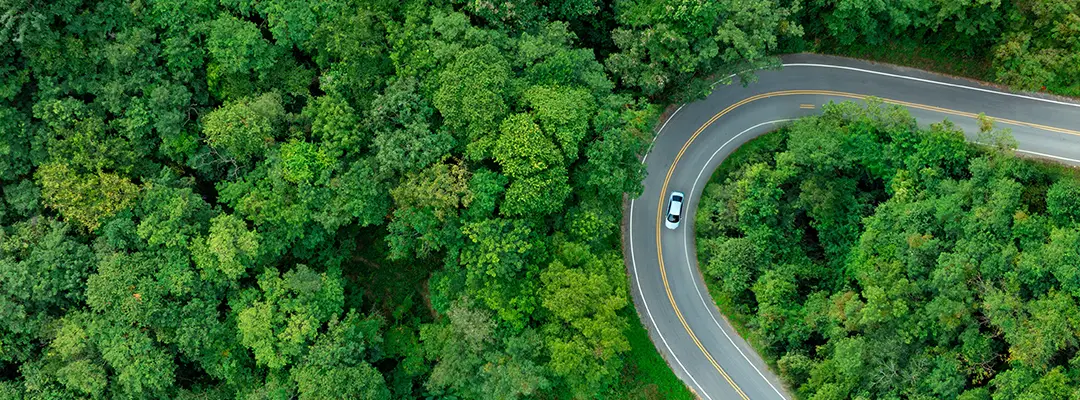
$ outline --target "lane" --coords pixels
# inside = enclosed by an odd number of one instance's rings
[[[693,217],[702,188],[716,166],[738,146],[788,120],[820,112],[821,105],[830,101],[858,100],[870,95],[907,107],[922,125],[948,119],[967,132],[978,132],[974,116],[982,112],[998,120],[998,126],[1012,129],[1021,150],[1080,165],[1080,105],[1058,99],[998,92],[993,88],[962,80],[942,77],[919,71],[815,55],[786,56],[784,70],[759,72],[759,81],[746,87],[737,84],[719,88],[707,99],[682,106],[663,126],[645,160],[647,171],[643,194],[629,203],[624,241],[635,304],[655,344],[687,386],[704,399],[792,399],[780,381],[715,308],[698,271],[693,233]],[[686,215],[679,230],[663,229],[661,219],[667,194],[674,190],[686,193]]]

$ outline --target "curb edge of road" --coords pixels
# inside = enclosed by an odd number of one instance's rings
[[[628,289],[634,309],[634,313],[638,318],[655,350],[665,362],[671,371],[694,397],[698,399],[703,399],[702,395],[693,387],[686,382],[694,378],[686,374],[680,369],[673,368],[677,360],[672,359],[667,352],[663,351],[659,346],[663,339],[659,335],[658,328],[651,324],[646,322],[645,316],[642,312],[646,307],[643,299],[634,282],[637,277],[633,269],[631,250],[631,246],[626,241],[630,227],[630,220],[632,216],[630,212],[632,200],[629,194],[624,192],[622,202],[622,217],[620,223],[620,244],[622,248],[623,262],[627,277]],[[665,106],[651,130],[653,136],[646,147],[644,153],[638,156],[640,163],[644,165],[648,155],[651,151],[654,143],[660,136],[668,121],[676,115],[686,103],[677,104],[673,103]]]
[[[630,258],[630,251],[629,246],[626,242],[626,238],[629,231],[629,221],[631,216],[629,212],[631,199],[628,193],[624,193],[622,203],[622,216],[620,224],[620,243],[622,247],[623,262],[631,301],[634,307],[634,313],[645,330],[653,349],[664,361],[669,369],[679,380],[682,385],[697,399],[703,399],[701,395],[691,386],[687,384],[689,377],[683,375],[682,371],[673,367],[675,361],[664,351],[659,347],[660,340],[657,334],[656,327],[646,321],[646,315],[642,312],[644,305],[641,295],[634,284],[635,276],[631,263],[627,262]]]
[[[874,60],[832,54],[809,52],[800,52],[777,55],[781,59],[800,56],[819,57],[846,62],[865,63],[878,68],[890,70],[894,73],[919,77],[919,75],[926,79],[934,79],[942,81],[953,81],[949,83],[964,84],[971,86],[980,86],[1005,93],[1028,96],[1048,100],[1080,104],[1080,97],[1073,97],[1046,92],[1021,90],[1002,84],[959,75],[955,75],[936,71],[921,69],[915,67]]]

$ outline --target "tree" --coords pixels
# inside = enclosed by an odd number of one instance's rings
[[[417,171],[441,160],[455,144],[454,138],[443,129],[433,133],[430,121],[434,111],[427,100],[417,92],[419,84],[415,78],[404,78],[389,85],[383,94],[373,101],[367,123],[375,133],[373,146],[380,169],[392,171],[401,174]]]
[[[355,222],[362,226],[372,225],[383,220],[390,205],[386,195],[387,187],[370,159],[360,159],[347,164],[330,159],[326,150],[304,142],[292,142],[272,149],[266,162],[258,163],[256,168],[234,181],[221,181],[218,188],[219,201],[234,209],[236,215],[252,222],[259,231],[263,239],[261,246],[264,255],[280,255],[288,252],[307,255],[329,242],[340,228]]]
[[[501,126],[501,133],[494,149],[494,158],[502,167],[504,173],[511,178],[502,212],[509,216],[536,215],[546,215],[562,208],[562,203],[570,191],[567,175],[563,166],[563,156],[553,142],[548,139],[528,114],[518,114],[505,119]]]
[[[75,309],[84,301],[83,282],[92,271],[95,260],[91,249],[75,237],[70,226],[60,221],[44,219],[17,222],[0,230],[0,311],[0,360],[8,363],[28,361],[37,356],[37,343],[48,330],[48,326],[63,315],[62,310]]]
[[[500,129],[501,133],[495,147],[494,158],[502,167],[504,173],[511,177],[525,177],[562,164],[562,155],[552,141],[545,136],[538,125],[532,121],[531,116],[524,114],[517,114],[506,119],[502,124]]]
[[[1006,294],[996,294],[987,298],[987,310],[992,322],[1002,330],[1010,344],[1010,353],[1013,358],[1032,368],[1044,368],[1056,352],[1076,346],[1077,322],[1067,313],[1076,303],[1070,295],[1059,292],[1050,292],[1046,298],[1033,301],[1016,309],[1016,299]]]
[[[218,87],[224,98],[236,98],[252,92],[250,78],[252,74],[268,74],[283,53],[282,49],[264,39],[258,27],[252,22],[244,21],[230,15],[223,15],[210,23],[206,45],[210,56],[207,74],[208,84],[212,87]]]
[[[509,64],[495,46],[488,44],[479,47],[462,51],[439,75],[439,87],[434,97],[434,104],[444,118],[451,131],[459,141],[466,144],[466,154],[469,159],[478,160],[485,158],[489,155],[496,139],[489,132],[495,131],[502,117],[507,114],[509,108],[504,98],[511,72]]]
[[[476,306],[468,297],[456,300],[447,313],[445,324],[423,326],[421,330],[421,340],[429,357],[437,361],[425,386],[437,394],[457,394],[463,397],[516,399],[533,395],[551,386],[543,366],[536,361],[540,344],[538,335],[528,330],[519,336],[511,336],[501,339],[495,336],[495,324],[490,314]]]
[[[470,205],[474,196],[469,190],[470,173],[460,162],[435,164],[420,172],[409,174],[406,178],[391,194],[397,207],[389,226],[390,233],[387,238],[391,248],[392,257],[401,258],[414,253],[423,258],[435,251],[457,246],[461,236],[458,218],[459,209]]]
[[[1041,398],[1067,398],[1076,395],[1075,389],[1068,387],[1068,379],[1060,367],[1053,369],[1040,378],[1036,370],[1024,367],[1009,368],[990,383],[996,389],[995,398],[1008,399]]]
[[[494,334],[495,325],[490,314],[474,308],[474,304],[466,297],[455,302],[447,313],[448,324],[442,325],[429,325],[421,327],[421,340],[429,357],[437,360],[426,385],[430,389],[435,390],[453,388],[460,390],[469,390],[478,387],[477,383],[482,375],[472,372],[484,370],[479,368],[483,363],[483,352],[495,341]]]
[[[56,210],[66,219],[92,231],[98,228],[104,220],[118,212],[131,206],[140,189],[126,178],[113,173],[99,172],[95,174],[80,174],[64,163],[50,163],[39,168],[35,175],[42,188],[42,195],[45,205]]]
[[[42,358],[34,363],[24,364],[24,374],[32,378],[28,383],[29,395],[56,396],[103,396],[111,374],[106,369],[100,354],[92,339],[92,331],[88,315],[80,313],[71,313],[58,322],[59,327],[48,346],[48,350]]]
[[[725,239],[715,239],[704,241],[701,245],[701,252],[705,255],[703,262],[705,271],[715,279],[723,283],[724,293],[733,298],[741,297],[750,287],[757,278],[762,257],[760,250],[750,238],[729,238]]]
[[[100,328],[96,335],[101,356],[115,372],[115,378],[121,389],[121,392],[134,397],[163,397],[173,385],[175,379],[176,365],[171,354],[157,345],[147,333],[131,326],[115,325],[111,324]]]
[[[307,3],[287,0],[276,0],[260,2],[254,2],[235,0],[228,0],[224,2],[244,15],[250,15],[257,12],[268,21],[270,30],[274,37],[275,41],[287,46],[295,46],[303,48],[318,25],[316,8]]]
[[[564,378],[574,393],[602,393],[612,386],[622,366],[620,355],[631,348],[624,334],[626,322],[619,313],[627,304],[625,281],[622,277],[623,266],[616,256],[596,257],[587,246],[574,243],[563,243],[559,249],[557,258],[541,274],[541,304],[555,316],[547,322],[543,329],[551,354],[550,364],[553,373]]]
[[[148,183],[137,200],[134,214],[139,218],[135,231],[149,246],[186,247],[202,233],[212,215],[211,207],[193,189],[194,180],[178,178],[170,170],[163,170],[160,176]]]
[[[361,320],[355,311],[350,311],[341,321],[335,315],[327,324],[327,332],[319,337],[311,346],[309,351],[291,371],[291,376],[298,386],[299,398],[305,399],[346,398],[389,399],[390,395],[382,376],[369,362],[367,347],[378,342],[378,320]]]
[[[1061,180],[1054,183],[1048,190],[1046,194],[1046,201],[1047,213],[1056,220],[1059,225],[1064,226],[1070,223],[1075,223],[1080,222],[1080,184],[1071,180]]]
[[[35,140],[51,140],[48,152],[53,160],[62,161],[78,172],[91,172],[106,171],[122,173],[131,173],[138,164],[137,160],[141,154],[136,150],[139,140],[130,140],[107,126],[102,112],[93,105],[71,98],[60,100],[52,100],[37,102],[34,107],[34,116],[45,121],[45,135]]]
[[[1051,88],[1063,93],[1076,93],[1080,88],[1080,75],[1069,65],[1074,65],[1077,60],[1076,56],[1078,31],[1075,27],[1075,21],[1079,15],[1074,1],[1065,2],[1037,1],[1026,7],[1018,7],[1006,13],[1009,23],[993,51],[993,58],[997,74],[997,78],[1000,82],[1029,90]]]
[[[534,86],[523,94],[524,99],[534,111],[535,118],[544,132],[556,142],[565,158],[573,160],[577,158],[581,142],[586,136],[589,130],[589,119],[595,112],[594,100],[589,92],[582,89],[542,86]]]
[[[332,157],[337,158],[343,155],[357,154],[370,138],[361,128],[357,112],[342,95],[329,94],[313,98],[304,109],[303,113],[311,122],[311,134],[313,138],[321,142]]]
[[[501,195],[505,192],[508,179],[505,175],[486,169],[478,169],[473,175],[469,182],[469,189],[472,195],[470,203],[465,212],[465,216],[469,219],[474,221],[486,219],[493,217],[499,203]]]
[[[861,38],[872,44],[878,44],[891,37],[905,31],[922,28],[930,23],[928,12],[929,4],[920,2],[908,4],[894,4],[882,2],[855,0],[824,0],[812,2],[811,6],[820,10],[823,22],[830,35],[836,37],[842,44],[849,45]]]
[[[500,320],[518,330],[526,326],[538,305],[536,278],[538,271],[535,255],[541,254],[544,246],[533,229],[524,221],[507,219],[490,219],[466,224],[460,229],[466,239],[460,253],[460,264],[465,267],[466,289],[486,306],[496,312]]]
[[[249,288],[243,297],[246,301],[239,307],[237,326],[243,344],[253,351],[257,363],[276,371],[293,363],[316,338],[323,325],[342,312],[343,302],[343,289],[338,270],[334,269],[321,273],[315,271],[301,264],[281,275],[276,268],[267,268],[259,277],[259,292]]]
[[[642,191],[645,168],[638,157],[648,144],[645,138],[650,128],[633,123],[639,122],[652,112],[646,104],[633,102],[630,98],[616,95],[603,97],[601,106],[593,120],[593,125],[597,133],[596,137],[586,144],[584,165],[573,175],[578,182],[574,185],[579,188],[587,187],[597,191],[601,198],[613,199],[620,198],[624,192],[636,197]]]
[[[392,38],[387,31],[388,26],[393,26],[399,23],[388,17],[389,13],[402,12],[394,3],[357,3],[349,1],[326,1],[314,6],[307,2],[287,0],[291,8],[299,9],[298,16],[313,12],[317,19],[309,40],[300,43],[308,33],[307,26],[300,25],[300,29],[288,19],[283,19],[282,23],[270,29],[280,31],[292,31],[297,46],[307,51],[321,70],[318,80],[321,89],[334,96],[339,96],[349,100],[350,104],[359,109],[365,108],[394,73],[390,50]],[[257,2],[265,8],[275,12],[273,4],[278,2]],[[282,36],[274,31],[275,37]]]
[[[247,269],[254,265],[259,249],[259,233],[248,229],[244,221],[230,214],[222,214],[213,218],[210,222],[209,233],[204,240],[197,240],[192,247],[193,260],[207,274],[222,274],[226,282],[234,281],[244,275]]]
[[[30,163],[30,130],[27,116],[12,107],[0,107],[0,122],[4,131],[8,132],[0,141],[0,179],[7,181],[14,180],[17,176],[25,174],[29,171]]]
[[[41,210],[41,190],[29,179],[24,179],[15,183],[3,186],[3,194],[4,201],[9,209],[8,213],[13,217],[29,218],[39,214]],[[4,219],[0,216],[0,220]]]
[[[1050,271],[1056,279],[1061,290],[1065,291],[1075,296],[1080,293],[1080,275],[1077,271],[1080,266],[1080,231],[1073,229],[1054,229],[1049,236],[1049,242],[1044,244],[1040,249],[1028,252],[1032,255],[1031,261]],[[1026,256],[1023,261],[1028,261]]]
[[[516,48],[516,56],[513,61],[516,67],[523,68],[522,77],[532,84],[546,86],[555,85],[584,86],[595,96],[610,94],[614,86],[604,71],[604,66],[598,61],[594,52],[589,49],[577,48],[572,44],[578,36],[569,29],[569,23],[558,21],[551,21],[544,24],[535,32],[525,31],[517,39]],[[610,32],[603,32],[605,38]]]
[[[617,3],[617,19],[621,25],[612,32],[612,38],[619,51],[608,58],[604,65],[625,84],[639,88],[647,95],[656,95],[671,88],[681,89],[693,80],[717,74],[737,73],[744,81],[752,76],[752,70],[774,64],[776,60],[769,56],[769,52],[776,47],[778,38],[786,36],[801,36],[802,28],[790,19],[798,6],[785,7],[774,1],[764,0],[749,2],[722,1],[705,3],[661,0],[626,0]],[[689,97],[698,97],[708,93],[703,91],[689,93]]]
[[[279,153],[282,179],[288,183],[301,185],[327,181],[330,174],[335,164],[334,160],[321,148],[309,142],[295,140],[282,144],[279,148]]]
[[[410,175],[392,194],[396,204],[400,208],[430,208],[437,219],[443,220],[456,216],[458,208],[467,207],[472,200],[468,185],[470,177],[469,171],[460,163],[443,163],[431,167],[418,174]]]
[[[223,158],[245,164],[254,158],[262,156],[280,133],[285,113],[280,96],[274,93],[268,93],[252,98],[243,98],[226,104],[208,114],[204,120],[204,133],[210,146],[220,151]]]

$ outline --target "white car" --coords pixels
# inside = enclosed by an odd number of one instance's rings
[[[680,224],[684,194],[676,191],[677,192],[672,192],[669,198],[668,212],[665,221],[665,226],[669,229],[675,230]]]

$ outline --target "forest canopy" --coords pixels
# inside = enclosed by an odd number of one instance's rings
[[[718,13],[736,13],[735,3],[671,14],[663,2],[570,0],[551,2],[204,0],[0,0],[0,398],[174,398],[285,399],[690,397],[647,340],[630,304],[618,230],[624,196],[640,193],[644,167],[639,163],[665,99],[679,97],[693,79],[770,63],[789,11],[772,1],[712,36]],[[643,32],[662,25],[682,39],[639,42]]]
[[[745,321],[753,340],[803,399],[880,398],[994,400],[1075,398],[1079,392],[1077,298],[1080,294],[1080,174],[1075,169],[1014,156],[1009,134],[984,121],[979,140],[991,148],[967,144],[963,132],[946,121],[921,130],[903,108],[872,102],[866,107],[855,103],[827,104],[822,115],[800,119],[783,130],[758,138],[735,158],[742,162],[719,173],[706,187],[696,219],[699,261],[717,301]]]
[[[641,193],[642,157],[664,106],[701,97],[713,89],[711,77],[736,73],[750,83],[754,69],[778,66],[777,54],[820,40],[877,43],[904,36],[952,47],[991,48],[1003,82],[1025,88],[1076,89],[1076,2],[904,2],[903,6],[858,0],[718,0],[574,0],[485,2],[460,0],[0,0],[0,398],[58,399],[77,398],[490,398],[689,397],[644,337],[629,300],[618,235],[623,197]]]

